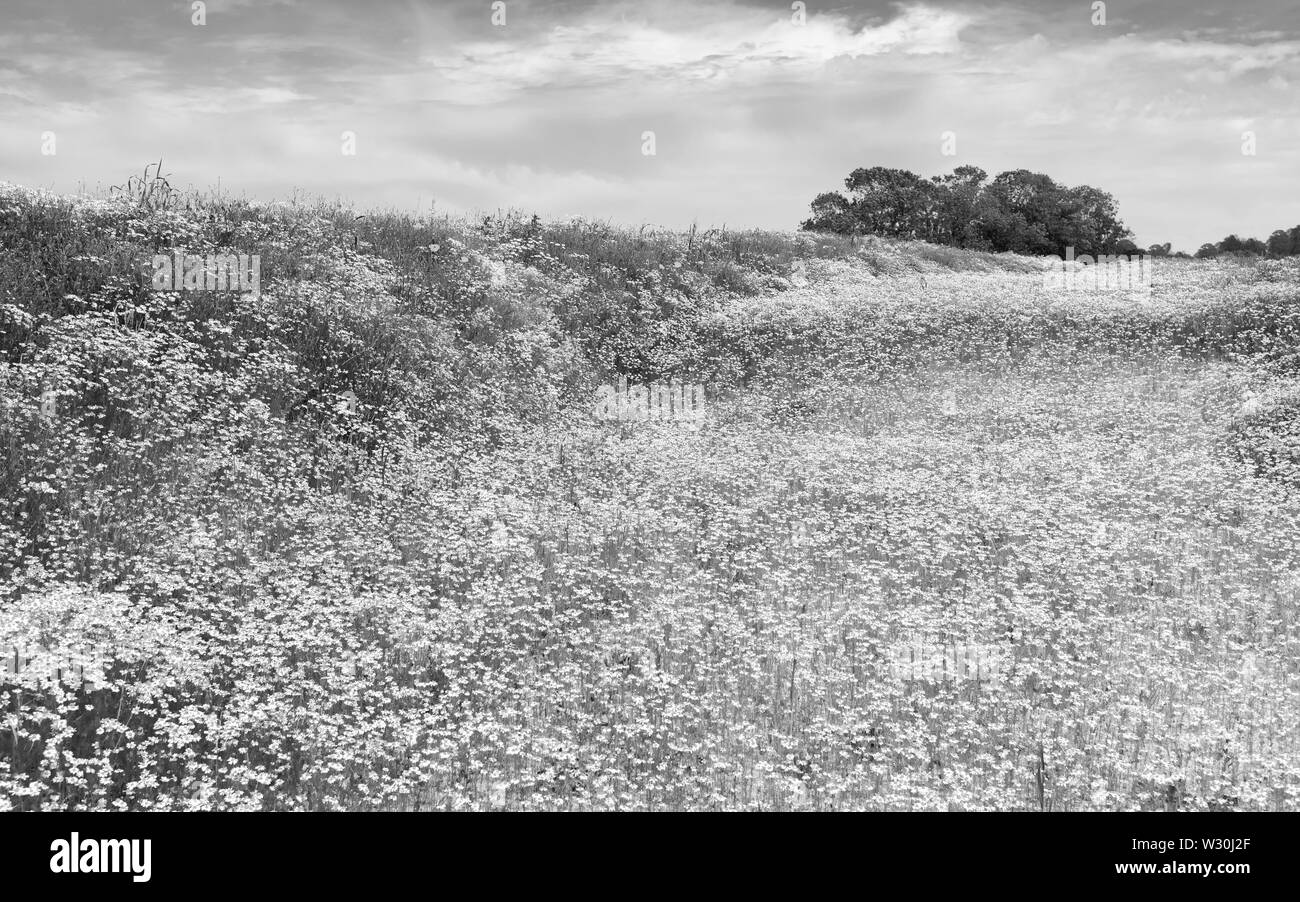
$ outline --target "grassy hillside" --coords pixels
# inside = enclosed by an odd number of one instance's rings
[[[1153,296],[1045,291],[1038,261],[913,244],[765,233],[667,233],[509,216],[471,223],[303,204],[262,205],[150,192],[107,200],[63,198],[0,184],[0,345],[4,352],[0,647],[104,648],[107,681],[96,685],[18,661],[8,667],[0,753],[0,808],[943,808],[1300,808],[1299,571],[1300,263],[1188,260],[1159,269]],[[622,376],[637,384],[677,379],[706,386],[704,422],[604,422],[591,412],[596,387]],[[150,291],[149,257],[174,250],[260,254],[261,293]],[[996,679],[916,677],[890,664],[917,641],[996,659]]]

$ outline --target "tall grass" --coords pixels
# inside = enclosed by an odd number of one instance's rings
[[[67,198],[0,186],[0,347],[4,348],[0,643],[108,649],[106,680],[88,685],[28,664],[1,675],[9,702],[0,740],[0,805],[15,808],[1296,808],[1296,381],[1300,273],[1294,264],[1193,261],[1161,271],[1149,303],[1105,293],[1046,294],[1037,261],[903,243],[755,232],[631,230],[593,222],[546,222],[514,212],[462,221],[303,202],[271,205],[150,190],[147,181],[109,198]],[[604,423],[590,413],[594,387],[619,377],[705,383],[708,415],[703,425]],[[175,248],[260,254],[262,294],[151,291],[147,259]],[[1015,666],[1000,684],[896,679],[889,649],[916,639],[1005,649]]]

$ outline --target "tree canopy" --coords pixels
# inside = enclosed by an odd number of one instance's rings
[[[1106,192],[1088,185],[1064,187],[1046,175],[1022,169],[1000,173],[990,181],[985,170],[965,164],[948,175],[926,179],[910,171],[877,166],[855,169],[844,181],[846,193],[829,192],[818,195],[811,204],[812,216],[801,225],[804,230],[908,238],[967,248],[1035,254],[1058,254],[1072,246],[1079,255],[1136,251],[1130,232],[1120,220],[1115,199]]]

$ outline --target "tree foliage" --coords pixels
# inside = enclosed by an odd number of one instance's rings
[[[878,166],[856,169],[845,179],[846,194],[827,192],[812,201],[812,216],[801,226],[805,230],[914,239],[963,248],[1033,254],[1062,253],[1067,246],[1088,254],[1121,252],[1126,247],[1137,250],[1119,215],[1115,199],[1109,193],[1087,185],[1067,188],[1048,176],[1022,169],[1000,173],[989,182],[986,171],[969,165],[956,168],[951,174],[925,179],[911,171]]]

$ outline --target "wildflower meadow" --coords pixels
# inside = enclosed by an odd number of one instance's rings
[[[1039,259],[898,240],[802,232],[659,231],[503,213],[478,219],[359,211],[331,202],[256,203],[154,188],[104,197],[58,195],[0,184],[0,449],[0,658],[0,810],[1296,810],[1300,796],[1300,259],[1159,259],[1141,293],[1045,277]],[[216,257],[257,278],[207,279]]]

